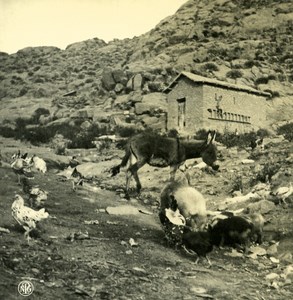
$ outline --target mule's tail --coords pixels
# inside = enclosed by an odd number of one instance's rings
[[[130,157],[131,153],[131,151],[129,147],[126,151],[125,155],[122,160],[120,164],[115,166],[111,168],[110,173],[111,171],[111,177],[112,177],[116,176],[119,172],[120,174],[120,168],[126,166],[127,163]]]

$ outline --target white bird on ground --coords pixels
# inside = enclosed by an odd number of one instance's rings
[[[36,228],[36,224],[40,221],[49,217],[49,213],[45,211],[44,207],[38,211],[36,211],[24,205],[24,200],[21,196],[17,194],[14,199],[15,199],[11,207],[12,211],[12,215],[15,220],[25,229],[25,231],[24,235],[28,242],[31,238],[29,235],[32,230]]]
[[[12,162],[11,167],[15,174],[17,174],[18,178],[18,184],[20,184],[20,176],[23,175],[29,178],[34,178],[34,175],[32,171],[31,170],[31,164],[27,163],[24,159],[21,158],[17,158]]]
[[[279,199],[280,202],[282,202],[287,205],[286,199],[293,193],[293,187],[291,182],[290,181],[289,187],[284,187],[286,186],[280,187],[272,194],[275,196]]]
[[[32,163],[35,168],[39,171],[43,173],[46,173],[47,169],[46,163],[43,159],[38,157],[39,156],[33,155],[31,159],[30,158],[30,163]]]

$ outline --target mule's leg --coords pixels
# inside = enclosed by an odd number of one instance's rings
[[[188,185],[191,185],[191,178],[189,172],[186,170],[184,173],[185,176],[187,181]]]
[[[146,161],[146,159],[143,160],[139,161],[138,161],[129,168],[130,171],[136,182],[137,193],[139,194],[140,192],[142,187],[141,184],[138,174],[138,170],[143,166],[145,165]]]
[[[170,180],[173,181],[175,180],[175,176],[177,169],[178,171],[179,165],[177,164],[175,165],[171,165],[170,168]]]
[[[126,174],[126,193],[128,194],[130,182],[132,175],[132,171],[131,173],[130,169],[127,169]]]

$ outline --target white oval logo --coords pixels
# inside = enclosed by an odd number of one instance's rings
[[[32,294],[34,290],[34,286],[33,285],[30,281],[26,280],[22,281],[21,281],[18,286],[18,291],[20,295],[24,296],[28,296]]]

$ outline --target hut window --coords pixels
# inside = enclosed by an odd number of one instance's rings
[[[178,125],[179,129],[183,129],[185,127],[186,123],[185,119],[186,117],[186,98],[179,98],[178,100],[177,98],[178,108]]]

